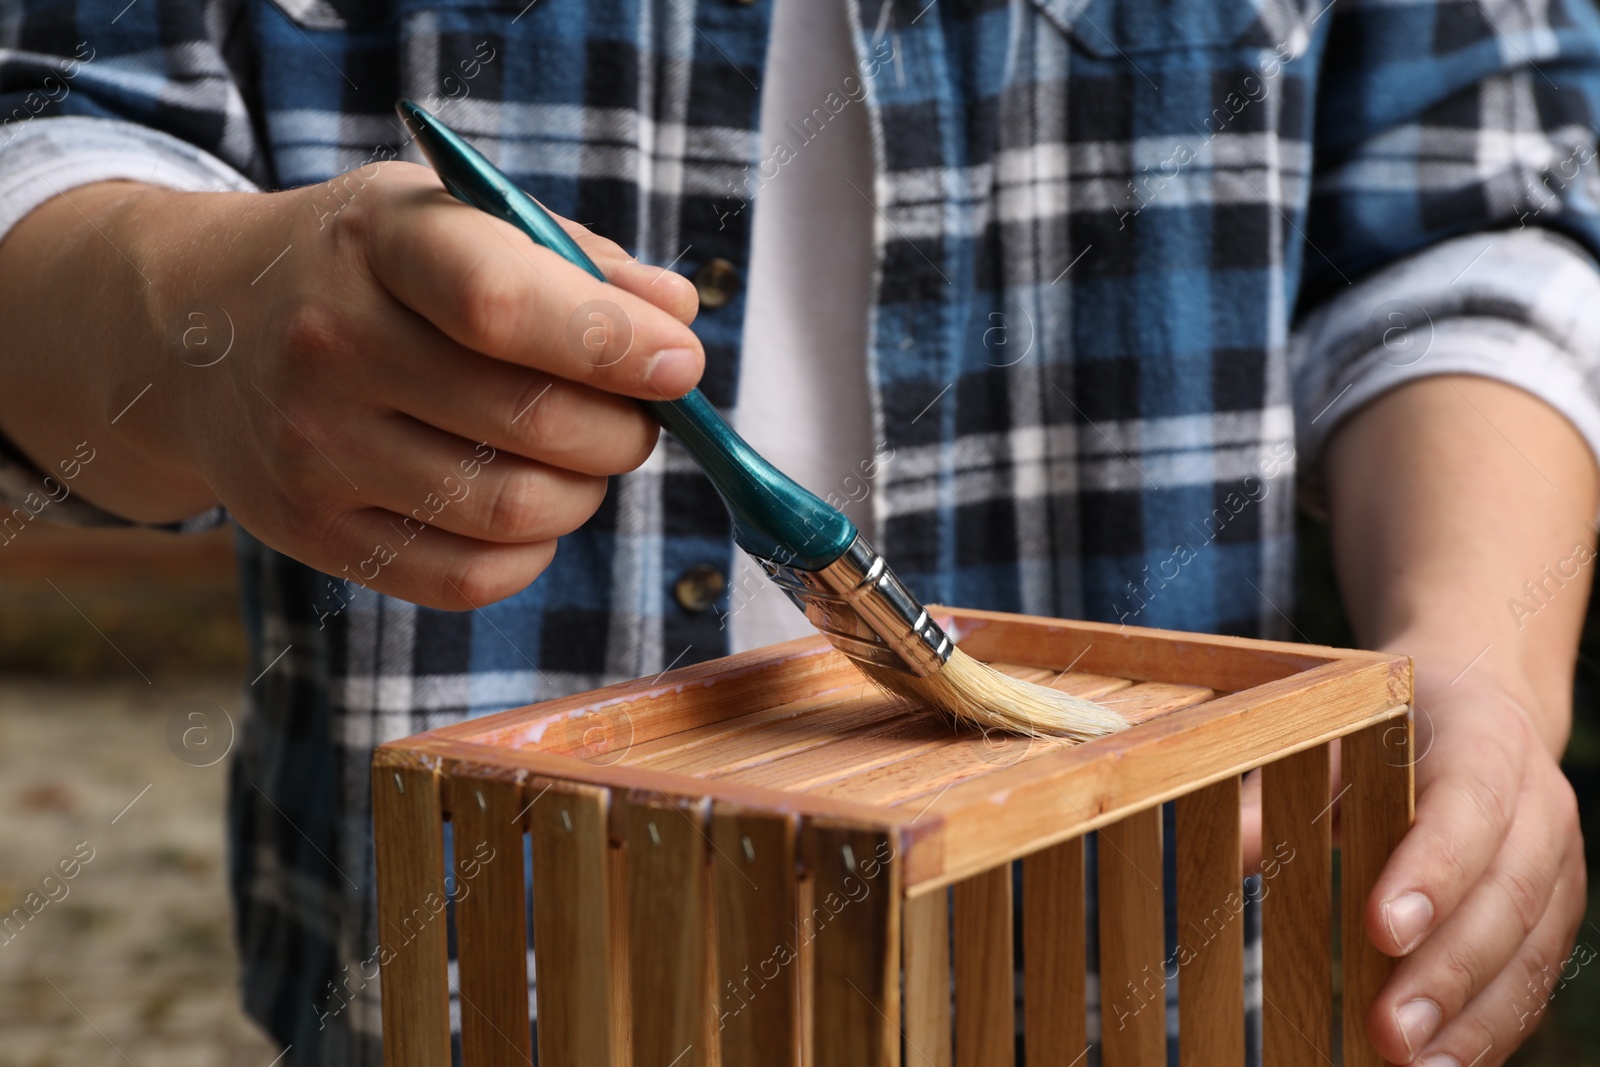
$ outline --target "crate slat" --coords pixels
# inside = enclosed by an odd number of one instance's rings
[[[1015,1006],[1012,922],[1012,865],[1005,864],[958,883],[953,887],[956,1061],[962,1067],[1011,1067],[1014,1061],[1014,1016]]]
[[[640,745],[635,745],[621,760],[629,765],[686,774],[723,775],[767,764],[902,721],[908,713],[905,706],[878,693],[862,678],[860,684]],[[996,669],[1091,699],[1132,685],[1127,679],[1073,673],[1064,675],[1036,668],[995,664]],[[962,735],[951,730],[948,740],[960,743]]]
[[[1022,908],[1024,959],[1024,1031],[1027,1062],[1066,1065],[1081,1062],[1088,1047],[1086,987],[1086,939],[1084,839],[1074,838],[1025,858],[1022,862]]]
[[[615,1063],[614,1036],[604,1008],[613,1002],[615,977],[612,968],[608,827],[610,796],[604,789],[557,781],[533,779],[526,784],[524,798],[530,830],[539,1059],[541,1063],[591,1063],[603,1065]]]
[[[801,873],[797,883],[797,901],[800,920],[797,926],[799,969],[801,1060],[802,1067],[815,1067],[815,1003],[816,969],[815,932],[813,923],[815,878],[804,858]],[[811,845],[803,828],[797,845],[803,858]]]
[[[1243,978],[1243,894],[1240,813],[1240,777],[1233,776],[1176,800],[1175,822],[1177,867],[1177,922],[1179,982],[1179,1054],[1182,1067],[1207,1067],[1217,1064],[1243,1064],[1245,1053]]]
[[[402,753],[390,752],[375,760],[372,778],[379,907],[379,928],[385,936],[406,937],[407,942],[380,956],[385,1067],[430,1067],[451,1061],[449,1004],[446,899],[440,783],[436,769],[412,761]]]
[[[907,865],[918,872],[915,891],[925,891],[1119,819],[1127,813],[1258,766],[1290,751],[1318,745],[1401,708],[1410,696],[1409,667],[1402,661],[1353,657],[1310,669],[1306,673],[1181,709],[1122,732],[1078,746],[1051,750],[1040,757],[956,784],[930,801],[912,799],[891,810],[907,811],[923,822],[942,821],[940,872],[931,878],[924,877],[914,855]]]
[[[987,664],[993,669],[1003,674],[1068,693],[1092,698],[1098,695],[1127,687],[1135,683],[1130,679],[1114,675],[1092,674],[1078,671],[1062,672],[1024,665],[998,661]]]
[[[1396,961],[1375,948],[1367,935],[1364,920],[1365,904],[1387,859],[1411,825],[1413,814],[1413,724],[1409,717],[1378,723],[1343,738],[1340,769],[1346,790],[1341,797],[1342,1026],[1345,1067],[1381,1067],[1386,1061],[1373,1049],[1366,1035],[1366,1009],[1391,973]]]
[[[934,615],[950,613],[949,630],[966,653],[984,661],[997,660],[1057,669],[1071,662],[1079,671],[1118,675],[1140,680],[1205,686],[1221,692],[1232,692],[1268,683],[1339,660],[1364,659],[1378,661],[1393,658],[1383,654],[1343,649],[1335,650],[1295,643],[1246,639],[1077,620],[1044,619],[1001,612],[928,605]]]
[[[1332,979],[1331,806],[1329,748],[1323,745],[1276,760],[1262,768],[1262,848],[1264,893],[1262,899],[1262,1021],[1264,1062],[1287,1067],[1315,1067],[1332,1060]]]
[[[950,920],[949,898],[945,891],[906,900],[904,907],[903,971],[904,975],[906,1062],[914,1067],[952,1067],[952,1034]]]
[[[796,886],[796,835],[794,821],[786,816],[717,805],[712,813],[713,883],[716,896],[718,987],[712,996],[718,1019],[723,1062],[729,1067],[799,1067],[799,970],[795,944],[798,909]]]
[[[916,797],[936,794],[952,783],[1003,766],[1011,765],[1072,743],[1061,739],[953,730],[944,743],[861,773],[817,785],[814,791],[820,795],[873,804],[894,805]],[[1079,675],[1066,677],[1055,688],[1092,699],[1133,691],[1126,679]]]
[[[797,754],[714,775],[720,779],[785,790],[803,790],[826,796],[840,796],[877,804],[894,804],[902,799],[934,792],[948,784],[994,768],[998,754],[1004,765],[1018,761],[990,751],[990,746],[978,735],[953,742],[953,730],[941,720],[921,714],[911,713],[869,725]],[[1120,688],[1107,705],[1136,720],[1205,701],[1212,695],[1210,689],[1161,683]],[[1020,739],[1029,759],[1068,746],[1063,742],[1046,739],[1031,742]],[[938,769],[924,784],[902,770],[909,764]]]
[[[817,795],[861,803],[918,808],[929,798],[938,797],[952,785],[975,776],[1018,765],[1054,752],[1074,747],[1074,742],[1054,738],[969,734],[940,746],[835,782],[819,785],[812,791]],[[1135,722],[1160,714],[1206,702],[1214,695],[1208,689],[1160,683],[1109,687],[1101,693],[1083,693]]]
[[[950,726],[927,713],[908,713],[871,725],[825,745],[795,755],[716,777],[716,780],[788,791],[812,791],[824,783],[859,774],[946,744],[951,734]]]
[[[753,709],[799,700],[829,689],[856,684],[861,672],[821,638],[806,638],[676,669],[649,679],[642,679],[438,728],[429,734],[440,739],[475,742],[505,749],[527,748],[558,755],[593,754],[594,745],[584,736],[592,727],[630,727],[630,744],[641,744],[748,714]]]
[[[607,863],[608,881],[607,906],[610,919],[609,926],[610,951],[608,977],[611,999],[611,1067],[632,1067],[632,1029],[629,948],[627,853],[623,844],[613,841],[608,848]]]
[[[631,765],[686,774],[729,771],[766,762],[826,744],[859,729],[904,713],[887,702],[861,701],[859,685],[845,692],[787,704],[635,747],[625,759]]]
[[[705,832],[709,801],[680,802],[635,796],[614,799],[616,824],[627,849],[630,993],[633,1056],[635,1063],[673,1064],[677,1067],[710,1067],[715,1057],[709,994],[707,844]]]
[[[802,916],[802,926],[812,932],[812,1052],[814,1067],[899,1067],[901,892],[897,859],[891,839],[883,832],[810,821],[804,827],[804,853],[812,875],[810,915]]]
[[[1105,1067],[1144,1067],[1166,1063],[1166,1011],[1165,1007],[1163,881],[1161,809],[1155,806],[1100,829],[1097,854],[1102,1035],[1102,1062]]]
[[[1101,702],[1134,724],[1145,722],[1175,710],[1191,707],[1208,701],[1215,695],[1212,689],[1205,687],[1159,682],[1145,682],[1110,696]]]
[[[458,775],[451,780],[456,806],[453,821],[457,899],[458,982],[463,1058],[466,1067],[525,1067],[533,1059],[528,998],[527,917],[523,857],[523,796],[520,780],[503,773],[469,778]]]

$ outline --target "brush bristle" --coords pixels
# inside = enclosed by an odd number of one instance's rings
[[[955,648],[941,671],[922,677],[856,660],[861,671],[882,690],[940,713],[956,725],[986,732],[996,730],[1022,735],[1087,740],[1124,729],[1130,724],[1114,711],[1080,697],[1007,676]]]

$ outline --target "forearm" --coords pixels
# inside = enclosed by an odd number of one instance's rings
[[[1552,753],[1564,747],[1570,724],[1570,683],[1590,586],[1600,478],[1590,448],[1568,422],[1542,401],[1514,387],[1476,377],[1438,375],[1392,390],[1352,417],[1330,440],[1325,459],[1336,565],[1347,610],[1361,643],[1414,655],[1420,674],[1441,675],[1446,684],[1463,669],[1487,672],[1522,691],[1522,703]]]
[[[181,359],[182,314],[174,293],[188,284],[172,275],[172,245],[184,240],[170,215],[174,208],[191,213],[214,196],[251,194],[188,194],[127,182],[107,182],[76,188],[43,204],[20,221],[0,242],[0,321],[7,323],[7,340],[0,352],[0,431],[46,474],[61,478],[61,463],[91,448],[94,462],[75,468],[70,491],[111,512],[137,521],[162,522],[188,518],[216,503],[213,494],[183,455],[181,430],[185,420],[179,375],[204,373]],[[220,260],[227,235],[213,234]],[[193,288],[195,301],[207,290]],[[226,327],[211,324],[219,336]]]

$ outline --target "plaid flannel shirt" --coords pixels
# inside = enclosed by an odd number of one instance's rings
[[[869,108],[875,155],[876,270],[868,358],[875,440],[891,459],[873,475],[880,547],[925,601],[1275,638],[1289,630],[1294,473],[1357,400],[1408,376],[1462,367],[1529,383],[1597,441],[1594,331],[1571,314],[1574,293],[1594,304],[1600,225],[1594,157],[1600,28],[1583,0],[1271,0],[1171,4],[1150,0],[849,0],[858,63],[838,73],[841,93]],[[377,158],[417,158],[389,109],[399,95],[431,106],[553,210],[584,222],[642,258],[690,275],[715,258],[747,263],[752,200],[784,161],[758,158],[758,101],[771,0],[9,0],[0,10],[0,228],[49,194],[39,181],[127,177],[187,188],[287,187],[322,181]],[[305,1064],[378,1064],[369,757],[374,744],[435,726],[716,656],[726,647],[720,613],[679,606],[673,581],[692,566],[732,567],[729,525],[716,497],[676,445],[665,441],[643,470],[615,480],[600,514],[564,541],[551,569],[522,594],[468,614],[425,610],[309,569],[240,533],[241,576],[258,673],[232,763],[231,868],[247,1008]],[[739,294],[695,322],[708,354],[704,391],[724,408],[735,396],[743,299]],[[1422,355],[1391,359],[1395,285]],[[0,485],[14,501],[32,474],[17,456],[0,464]],[[793,152],[837,104],[828,98],[794,122]]]

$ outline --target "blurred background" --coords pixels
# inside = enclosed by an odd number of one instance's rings
[[[227,761],[180,760],[168,733],[199,700],[236,718],[247,679],[229,530],[181,538],[148,531],[74,530],[35,523],[0,549],[0,811],[0,916],[9,913],[34,892],[47,902],[27,925],[0,931],[0,1067],[136,1065],[270,1067],[277,1054],[239,1010],[226,881],[223,806]],[[1600,612],[1592,609],[1577,678],[1577,721],[1566,766],[1580,798],[1589,847],[1591,905],[1579,940],[1600,951]],[[1512,1063],[1548,1067],[1600,1063],[1600,967],[1585,967],[1556,994],[1537,1032]],[[1313,642],[1351,644],[1327,560],[1325,530],[1303,518],[1301,629]],[[221,757],[228,723],[211,723]]]
[[[78,530],[34,522],[0,549],[0,811],[0,916],[8,915],[33,893],[38,912],[26,925],[0,928],[0,1067],[170,1065],[174,1067],[268,1067],[278,1054],[238,1008],[223,825],[227,760],[197,767],[178,759],[168,742],[169,720],[199,699],[236,716],[244,683],[245,643],[237,606],[231,530],[187,537],[142,530]],[[215,722],[219,745],[228,727]]]

